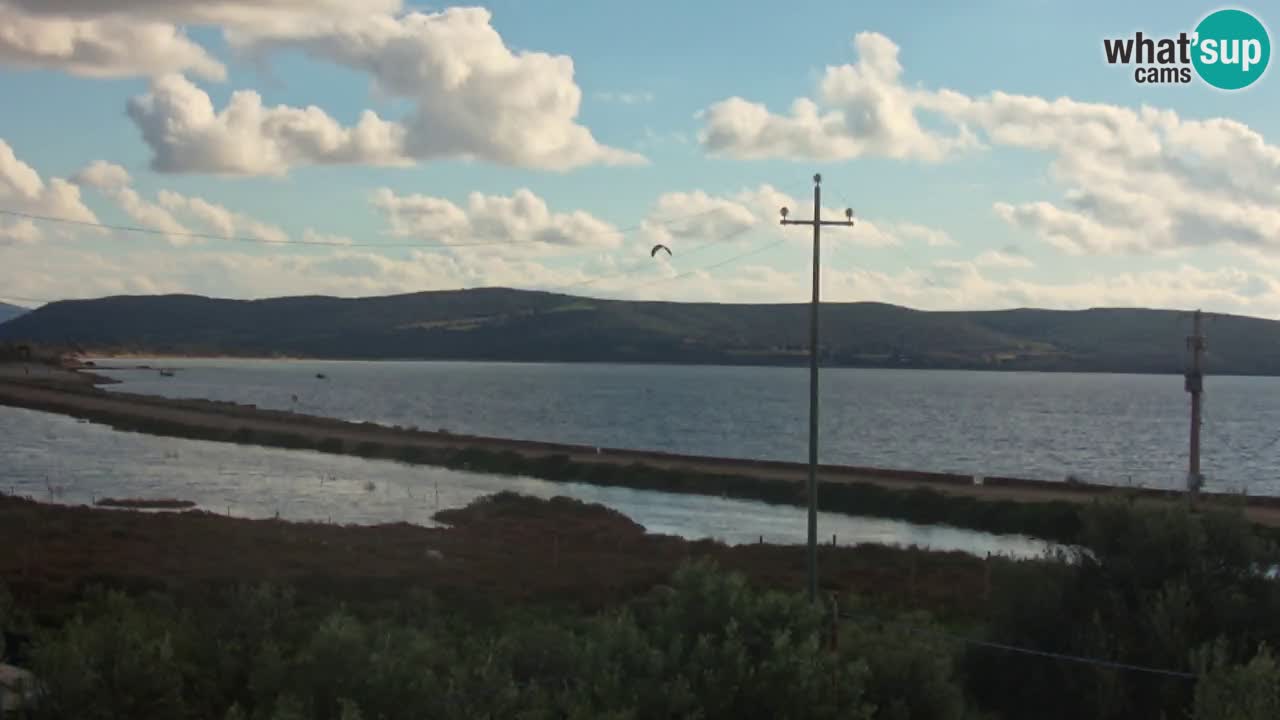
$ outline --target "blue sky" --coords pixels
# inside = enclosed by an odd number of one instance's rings
[[[169,236],[107,231],[20,216],[0,216],[0,297],[25,301],[119,293],[191,291],[237,298],[308,292],[353,295],[491,285],[560,289],[606,296],[733,301],[803,301],[809,250],[803,230],[780,231],[770,201],[787,194],[805,216],[812,172],[821,171],[828,208],[855,207],[861,222],[854,231],[829,230],[824,298],[878,300],[934,309],[1039,306],[1157,305],[1280,316],[1280,126],[1270,74],[1246,91],[1223,93],[1202,84],[1138,85],[1129,69],[1104,63],[1102,38],[1177,34],[1219,6],[1190,2],[789,3],[486,3],[487,17],[435,5],[318,0],[300,14],[297,2],[67,0],[54,12],[34,0],[0,0],[0,16],[19,38],[0,41],[1,139],[15,156],[6,173],[0,164],[0,211],[174,231]],[[227,129],[192,110],[204,101],[218,114],[244,91],[258,94],[262,117]],[[189,237],[227,234],[355,245],[256,244]],[[369,109],[376,113],[380,135],[346,134]],[[810,99],[823,125],[792,115],[795,100]],[[648,261],[654,242],[672,245],[672,259]],[[75,200],[49,191],[54,178],[67,179]],[[23,183],[19,165],[38,174],[45,192]],[[70,51],[50,54],[48,38],[66,41]],[[446,77],[456,70],[470,79],[452,90]]]

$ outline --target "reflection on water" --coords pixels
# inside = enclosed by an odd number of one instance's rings
[[[723,498],[675,494],[479,474],[338,455],[158,437],[117,431],[64,416],[0,407],[0,430],[5,454],[0,486],[6,491],[51,501],[87,504],[100,497],[172,497],[196,502],[201,509],[244,517],[273,517],[364,524],[398,521],[434,526],[431,516],[437,509],[462,507],[481,496],[507,489],[538,497],[562,495],[615,508],[654,532],[694,539],[711,538],[734,544],[753,542],[804,543],[807,528],[804,509]],[[1021,536],[1000,536],[953,528],[823,513],[818,521],[821,535],[828,540],[833,533],[840,545],[871,543],[920,546],[980,554],[1039,555],[1047,544]]]

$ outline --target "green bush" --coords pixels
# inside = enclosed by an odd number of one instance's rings
[[[926,615],[920,614],[906,616],[878,627],[868,622],[852,622],[843,631],[840,642],[851,651],[868,659],[867,698],[877,707],[876,720],[960,720],[966,716],[964,692],[956,677],[956,647],[941,635],[940,631]]]
[[[229,720],[455,718],[858,718],[884,720],[962,720],[983,711],[1002,718],[1280,718],[1280,670],[1268,649],[1280,642],[1280,585],[1265,576],[1278,554],[1238,513],[1195,513],[1179,508],[1147,509],[1120,503],[1095,506],[1084,515],[1080,532],[1090,551],[1036,561],[995,563],[982,627],[945,632],[928,617],[854,610],[833,639],[830,617],[801,596],[761,591],[705,562],[683,565],[666,585],[600,615],[475,601],[448,613],[429,595],[406,592],[401,598],[348,605],[267,585],[187,595],[90,593],[72,618],[53,628],[35,628],[34,670],[46,689],[36,718],[225,718]],[[1003,644],[1195,674],[1199,679],[1137,672],[956,643],[956,634],[976,634]],[[0,591],[0,622],[21,628],[28,623]]]
[[[117,718],[199,718],[352,720],[356,718],[597,718],[684,717],[871,718],[873,709],[865,697],[867,662],[859,653],[833,653],[824,647],[824,616],[800,597],[752,590],[743,579],[700,564],[680,569],[669,588],[608,613],[586,617],[568,614],[501,611],[485,625],[412,607],[361,613],[323,602],[301,603],[293,593],[269,587],[237,588],[182,609],[170,598],[154,595],[131,598],[115,591],[91,596],[72,620],[39,636],[34,668],[47,690],[38,717]]]
[[[180,718],[186,715],[183,659],[177,655],[175,637],[179,631],[170,618],[144,611],[128,598],[118,593],[110,593],[94,604],[92,614],[76,617],[35,650],[36,673],[43,690],[36,717],[75,718],[86,720],[124,718]]]
[[[1225,512],[1194,513],[1179,507],[1144,508],[1126,503],[1105,503],[1090,509],[1085,515],[1081,542],[1091,550],[1070,562],[1020,564],[1003,568],[994,581],[989,630],[994,639],[1004,643],[1189,673],[1196,657],[1215,643],[1224,663],[1246,663],[1259,643],[1280,641],[1280,601],[1275,584],[1260,572],[1276,562],[1276,550],[1259,538],[1241,514]],[[1088,664],[1035,661],[1022,656],[979,650],[968,661],[969,683],[982,703],[1010,717],[1075,718],[1181,717],[1189,710],[1195,689],[1194,681],[1152,673],[1137,673]]]
[[[1196,688],[1194,702],[1193,720],[1273,720],[1280,717],[1280,667],[1265,644],[1254,657],[1244,664],[1228,664],[1225,659],[1227,654],[1220,645],[1210,649],[1202,668],[1206,672]]]

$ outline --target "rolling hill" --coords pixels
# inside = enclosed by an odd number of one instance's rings
[[[438,359],[765,364],[803,364],[806,360],[808,306],[803,304],[717,304],[603,300],[540,292],[487,288],[350,299],[311,296],[242,301],[188,295],[124,296],[51,303],[0,326],[0,341],[22,341],[74,347],[88,352],[380,359]],[[926,312],[880,303],[829,303],[822,307],[822,358],[825,365],[1131,372],[1182,372],[1189,317],[1183,312],[1150,309],[1032,310]],[[1280,321],[1216,314],[1207,321],[1209,370],[1221,374],[1280,374]]]
[[[28,312],[28,308],[18,306],[2,302],[0,302],[0,323],[3,323],[11,319]]]

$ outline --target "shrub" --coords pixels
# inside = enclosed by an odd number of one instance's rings
[[[1220,645],[1209,650],[1210,657],[1201,666],[1207,671],[1197,685],[1194,700],[1194,710],[1192,716],[1194,720],[1272,720],[1280,716],[1280,667],[1265,644],[1246,664],[1231,664],[1224,662],[1226,653]]]
[[[1258,643],[1280,639],[1280,604],[1275,585],[1259,572],[1274,563],[1275,550],[1258,538],[1241,514],[1224,512],[1194,513],[1182,507],[1146,508],[1128,503],[1104,503],[1091,508],[1085,515],[1081,541],[1090,549],[1070,563],[1023,564],[1004,568],[994,582],[990,632],[999,642],[1189,673],[1193,657],[1216,641],[1224,664],[1247,662]],[[1075,663],[1029,662],[1017,655],[977,652],[968,664],[970,683],[980,701],[1010,717],[1077,718],[1182,717],[1191,706],[1194,684],[1186,679]]]
[[[38,717],[94,719],[181,717],[185,714],[183,673],[175,649],[175,628],[164,618],[154,616],[142,610],[130,599],[118,593],[109,593],[98,603],[95,614],[78,616],[35,649],[35,672],[45,690],[37,707]]]
[[[939,628],[924,614],[916,614],[897,619],[878,627],[868,622],[855,622],[846,627],[841,638],[841,646],[867,659],[867,699],[876,706],[876,720],[961,720],[966,714],[964,694],[956,675],[956,647],[937,632]]]
[[[48,689],[40,717],[137,718],[215,717],[239,720],[397,718],[551,717],[584,718],[682,717],[729,718],[747,717],[870,718],[871,708],[863,699],[867,667],[861,656],[834,654],[823,647],[823,616],[800,597],[751,590],[740,576],[723,574],[708,564],[684,567],[673,579],[674,589],[628,607],[593,617],[523,611],[500,611],[483,624],[406,609],[363,616],[321,601],[299,604],[292,593],[267,587],[243,588],[200,601],[185,611],[161,595],[132,599],[116,592],[92,594],[72,621],[40,637],[35,670]]]

